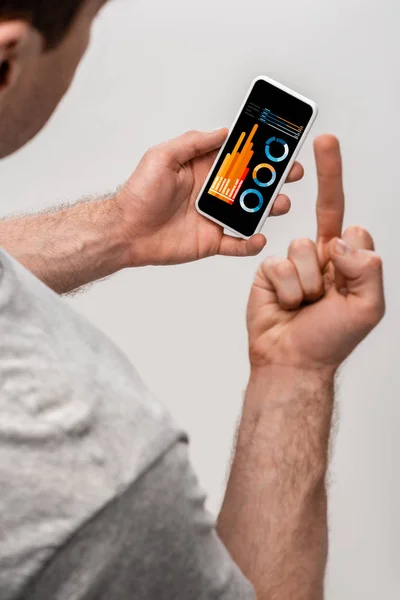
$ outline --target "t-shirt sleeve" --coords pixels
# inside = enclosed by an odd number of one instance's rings
[[[56,600],[120,600],[130,598],[137,600],[255,600],[254,591],[230,556],[216,532],[213,518],[205,508],[205,497],[192,470],[188,459],[186,442],[177,442],[122,494],[110,502],[103,510],[77,531],[65,545],[58,551],[35,579],[31,581],[21,599],[37,600],[45,598]]]

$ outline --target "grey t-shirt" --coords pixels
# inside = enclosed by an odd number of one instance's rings
[[[186,436],[177,428],[166,411],[146,388],[125,356],[102,334],[61,299],[4,252],[0,250],[0,600],[48,600],[191,599],[254,600],[254,592],[216,535],[213,520],[204,508],[204,496],[189,465]]]

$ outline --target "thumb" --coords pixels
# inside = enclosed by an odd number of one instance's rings
[[[343,240],[336,238],[329,243],[328,250],[331,260],[335,267],[345,280],[349,294],[363,299],[366,303],[365,305],[371,313],[371,318],[374,314],[378,322],[382,318],[384,311],[384,296],[383,285],[382,262],[381,258],[373,251],[360,249],[354,249],[347,245]]]
[[[228,134],[228,128],[222,128],[211,132],[189,131],[167,143],[165,149],[172,162],[178,163],[182,165],[195,158],[203,155],[220,148],[224,142]]]

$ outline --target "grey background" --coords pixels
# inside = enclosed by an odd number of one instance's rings
[[[45,131],[25,149],[1,163],[2,214],[31,210],[92,194],[109,191],[126,179],[148,146],[193,128],[206,129],[229,125],[253,76],[264,72],[312,98],[320,105],[320,115],[312,135],[330,130],[340,137],[344,154],[347,203],[346,223],[369,227],[384,258],[388,313],[385,321],[356,352],[343,369],[339,382],[340,423],[331,470],[330,507],[331,550],[327,586],[327,600],[398,599],[400,591],[400,468],[398,347],[400,291],[398,280],[398,143],[400,131],[398,109],[400,101],[398,24],[400,13],[397,0],[289,0],[285,2],[208,0],[120,0],[109,5],[98,20],[91,47],[69,95]],[[134,362],[153,391],[162,397],[191,435],[193,462],[209,495],[210,508],[217,512],[222,497],[235,427],[248,374],[244,313],[249,288],[260,257],[252,259],[213,258],[200,263],[168,268],[149,268],[123,272],[70,301],[119,344]],[[314,235],[315,178],[310,137],[300,156],[308,172],[304,181],[292,187],[293,210],[288,217],[267,221],[268,249],[263,253],[282,254],[293,237]]]

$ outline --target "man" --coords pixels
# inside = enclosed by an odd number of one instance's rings
[[[325,480],[335,372],[344,359],[381,319],[384,309],[381,263],[368,232],[354,227],[341,234],[344,207],[339,144],[333,136],[323,136],[315,142],[319,187],[317,204],[318,244],[304,239],[292,243],[286,259],[264,260],[252,287],[247,316],[251,372],[227,491],[216,530],[204,507],[204,498],[187,460],[187,440],[142,383],[134,370],[116,348],[53,292],[67,292],[125,267],[186,262],[215,254],[248,255],[260,252],[266,240],[260,234],[247,241],[231,238],[195,212],[194,201],[226,131],[208,133],[192,132],[148,152],[127,184],[115,196],[50,213],[0,222],[0,377],[0,596],[2,600],[145,599],[322,599],[327,547]],[[24,144],[42,127],[67,89],[88,41],[91,23],[103,3],[98,0],[65,0],[56,6],[49,0],[0,0],[0,150],[4,157]],[[275,203],[274,214],[287,213],[289,200],[281,195]],[[296,164],[289,178],[293,181],[302,177],[302,168]]]

